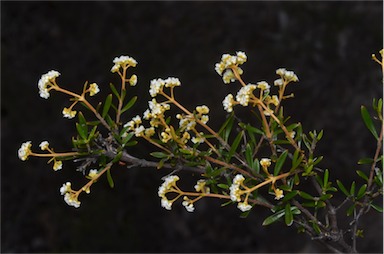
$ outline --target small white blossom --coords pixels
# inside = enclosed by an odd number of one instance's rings
[[[277,86],[282,86],[284,84],[283,79],[279,78],[281,79],[277,79],[274,81],[274,85]]]
[[[71,184],[70,182],[66,182],[65,185],[64,183],[60,189],[60,190],[61,195],[65,195],[64,194],[71,191],[72,190],[71,188]]]
[[[206,186],[206,181],[201,179],[200,180],[199,179],[194,187],[197,192],[208,193],[210,193],[210,188]]]
[[[245,203],[241,203],[239,202],[237,207],[243,212],[249,211],[252,207],[252,206],[247,203],[243,202]]]
[[[224,110],[225,110],[230,113],[231,112],[233,111],[233,107],[235,103],[236,103],[232,94],[228,94],[225,98],[222,103],[223,103]]]
[[[141,125],[142,126],[140,126],[136,128],[135,129],[135,136],[138,137],[142,136],[142,135],[145,131],[145,127]]]
[[[47,73],[42,75],[39,81],[38,80],[38,85],[40,97],[45,98],[43,99],[48,99],[50,95],[48,86],[52,84],[59,75],[60,77],[60,73],[56,71],[52,70]]]
[[[198,106],[196,107],[196,111],[201,114],[208,114],[209,112],[209,108],[207,106],[203,105],[202,106]]]
[[[149,92],[152,97],[158,96],[156,95],[161,92],[165,84],[164,80],[160,79],[152,79],[150,83],[150,88]]]
[[[172,208],[172,202],[171,202],[167,199],[163,199],[165,198],[161,199],[161,206],[167,210],[171,210]]]
[[[260,160],[260,164],[261,166],[266,168],[270,166],[271,164],[271,159],[267,158],[264,158]]]
[[[277,188],[276,190],[275,188],[275,200],[279,200],[284,197],[283,192],[283,191]]]
[[[248,106],[249,100],[250,100],[250,96],[255,88],[256,90],[256,85],[250,84],[247,85],[241,88],[238,92],[236,96],[236,101],[240,103],[240,104],[244,106]]]
[[[88,177],[90,177],[92,179],[96,179],[98,176],[98,170],[96,169],[91,169],[89,172]]]
[[[80,206],[81,202],[76,199],[78,198],[73,195],[75,194],[70,193],[66,192],[68,193],[65,193],[64,198],[65,202],[70,206],[75,206],[73,207],[78,208]]]
[[[130,85],[132,86],[136,86],[137,82],[138,78],[137,80],[137,75],[133,74],[129,80]]]
[[[260,81],[262,82],[257,82],[257,88],[261,89],[262,91],[269,92],[270,87],[268,83],[264,81]]]
[[[24,161],[28,159],[28,158],[31,153],[31,145],[32,147],[31,141],[26,141],[28,142],[23,143],[19,149],[18,152],[18,156],[20,159],[20,160]]]
[[[48,141],[44,141],[42,142],[41,142],[39,146],[40,146],[41,150],[43,150],[43,151],[48,149],[49,145],[49,142]]]
[[[181,84],[180,80],[177,78],[172,77],[168,77],[165,81],[164,79],[165,85],[165,87],[173,87],[180,86]]]
[[[72,110],[68,108],[64,108],[62,112],[64,117],[70,119],[74,118],[77,112],[78,111],[72,111]]]
[[[55,160],[53,168],[56,172],[57,171],[61,169],[62,169],[62,161]]]
[[[193,212],[195,208],[194,207],[193,203],[191,203],[187,201],[183,201],[182,204],[186,209],[188,212]]]
[[[196,137],[193,137],[191,141],[195,144],[200,143],[204,143],[205,139],[204,137],[200,136],[203,135],[205,133],[201,133],[199,134],[201,135]]]
[[[100,90],[97,84],[96,83],[92,83],[91,85],[90,83],[89,93],[90,91],[90,96],[93,96],[99,92]]]

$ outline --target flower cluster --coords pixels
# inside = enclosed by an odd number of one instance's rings
[[[64,201],[70,206],[72,206],[76,208],[80,207],[81,202],[79,201],[78,200],[78,196],[76,192],[71,188],[71,184],[70,182],[66,182],[65,185],[64,183],[60,189],[60,194],[63,195],[64,195]]]
[[[20,160],[25,161],[26,161],[31,153],[31,145],[32,147],[31,141],[26,141],[28,142],[24,142],[21,146],[18,151],[18,156]]]
[[[181,83],[178,78],[170,77],[168,77],[168,78],[164,80],[159,78],[160,79],[155,79],[151,80],[150,84],[150,88],[149,92],[152,97],[156,97],[162,91],[164,87],[170,88],[178,86],[181,86]]]
[[[45,98],[43,99],[48,99],[50,95],[49,93],[49,89],[50,91],[52,85],[55,85],[55,80],[59,75],[60,77],[60,73],[54,70],[52,70],[47,73],[42,75],[39,81],[38,80],[38,85],[40,97]]]
[[[72,108],[67,108],[65,106],[62,112],[63,116],[66,118],[71,119],[75,117],[77,113],[77,111],[70,109]]]
[[[167,193],[172,192],[176,190],[175,188],[177,188],[176,183],[179,179],[179,177],[175,175],[171,175],[167,177],[166,177],[163,184],[159,187],[158,192],[158,196],[161,197],[161,206],[168,210],[171,210],[174,200],[168,200],[168,198],[166,196]]]
[[[97,84],[95,83],[91,83],[93,84],[90,84],[89,90],[90,96],[93,96],[99,92],[100,90]]]
[[[244,72],[241,68],[237,67],[247,61],[247,57],[245,53],[240,51],[238,51],[237,53],[236,51],[236,56],[233,56],[229,54],[223,54],[220,62],[215,64],[215,69],[218,74],[222,76],[224,84],[229,84],[230,82],[234,82],[236,79],[235,75],[232,70],[232,68],[235,68],[238,74],[240,75]]]
[[[133,58],[128,56],[121,56],[119,57],[115,57],[113,61],[114,65],[111,69],[112,74],[113,73],[118,72],[120,68],[127,68],[131,66],[131,67],[135,67],[137,65],[137,61]]]
[[[286,84],[292,81],[294,82],[298,82],[299,80],[297,76],[293,71],[289,71],[284,68],[280,68],[276,70],[276,74],[280,76],[280,79],[275,80],[274,83],[277,86],[282,86],[285,82]]]
[[[248,204],[247,197],[245,199],[242,203],[241,200],[241,196],[246,192],[242,190],[241,190],[240,186],[242,186],[244,187],[243,183],[245,179],[243,175],[239,174],[234,177],[231,187],[230,185],[230,197],[232,201],[237,202],[238,202],[238,206],[237,206],[240,210],[244,212],[249,210],[253,207],[252,206]]]

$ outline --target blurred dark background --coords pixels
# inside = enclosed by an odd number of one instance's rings
[[[179,99],[189,107],[205,104],[211,108],[211,125],[216,129],[226,116],[220,102],[230,92],[235,93],[239,87],[236,83],[226,87],[214,70],[214,64],[220,60],[221,54],[241,50],[247,53],[248,61],[243,67],[245,80],[253,83],[264,80],[272,83],[275,78],[275,70],[280,67],[294,70],[301,81],[290,87],[296,98],[286,103],[286,114],[303,123],[305,131],[324,129],[324,137],[318,148],[318,153],[326,156],[320,166],[331,170],[332,181],[340,177],[349,185],[356,169],[369,170],[356,164],[358,158],[373,156],[375,145],[374,139],[365,128],[360,116],[360,104],[371,106],[372,98],[381,96],[382,89],[380,67],[369,58],[382,48],[383,2],[375,2],[102,2],[1,2],[1,8],[1,209],[1,252],[320,252],[324,250],[304,236],[296,234],[296,230],[279,224],[263,228],[261,223],[270,212],[262,208],[254,208],[247,219],[239,218],[240,211],[234,206],[221,208],[218,200],[203,200],[197,203],[195,213],[189,214],[178,201],[171,212],[161,208],[157,192],[162,176],[170,172],[144,168],[132,169],[117,168],[112,171],[116,186],[111,190],[104,178],[93,187],[90,195],[80,195],[81,208],[75,209],[66,205],[59,193],[60,185],[69,180],[78,188],[85,182],[73,163],[65,162],[63,170],[56,172],[43,160],[32,158],[24,163],[17,158],[17,151],[21,143],[31,139],[36,150],[41,141],[48,140],[56,151],[64,151],[71,146],[71,137],[75,135],[74,121],[62,118],[61,109],[69,106],[68,97],[52,92],[48,101],[39,97],[37,83],[41,75],[52,69],[62,72],[58,82],[63,86],[79,92],[85,81],[98,82],[102,94],[91,99],[96,103],[108,93],[109,82],[118,83],[117,75],[110,73],[113,58],[122,55],[133,56],[140,64],[133,70],[139,77],[138,85],[130,91],[139,95],[140,101],[126,119],[143,112],[147,106],[149,82],[153,78],[173,76],[180,78],[183,86],[176,91]],[[371,211],[361,223],[366,237],[358,241],[358,250],[364,252],[382,252],[382,215]],[[180,178],[195,181],[199,177],[182,174]],[[136,155],[147,154],[153,150],[134,150]]]

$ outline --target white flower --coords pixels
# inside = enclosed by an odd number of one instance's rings
[[[284,197],[283,192],[283,191],[277,188],[274,192],[275,192],[275,200],[279,200]]]
[[[233,184],[235,184],[240,185],[245,179],[243,175],[239,174],[237,174],[233,180]]]
[[[161,201],[161,206],[165,208],[167,210],[171,210],[172,208],[172,202],[171,202],[167,199],[162,198]]]
[[[96,179],[98,176],[98,170],[96,169],[91,169],[89,172],[88,177],[90,177],[92,179]]]
[[[287,70],[284,68],[280,68],[276,70],[276,74],[282,76],[284,76]]]
[[[142,126],[140,126],[136,128],[135,129],[135,136],[138,137],[142,136],[142,135],[145,131],[145,127],[141,125]]]
[[[224,110],[225,110],[230,113],[231,112],[233,111],[233,107],[235,103],[235,102],[234,98],[232,94],[228,94],[225,98],[222,103],[223,103]]]
[[[41,142],[39,146],[40,146],[41,150],[43,150],[43,151],[48,149],[49,145],[49,142],[48,141],[44,141],[42,142]]]
[[[19,149],[18,152],[18,156],[20,159],[20,160],[24,161],[28,159],[28,158],[31,153],[31,145],[32,147],[31,141],[26,141],[28,142],[23,143]]]
[[[158,96],[156,95],[161,92],[165,84],[164,80],[160,79],[152,79],[150,83],[150,88],[149,92],[152,97]]]
[[[206,181],[201,179],[200,180],[199,179],[194,187],[197,192],[208,193],[210,193],[210,188],[206,186]]]
[[[114,65],[111,70],[113,73],[118,71],[120,67],[126,67],[127,65],[133,67],[135,67],[137,65],[137,61],[131,57],[127,56],[122,56],[118,57],[115,57],[113,61]]]
[[[274,94],[271,98],[270,103],[275,104],[273,105],[278,106],[279,102],[279,100],[277,96],[275,95]]]
[[[237,51],[239,52],[236,52],[237,56],[237,62],[240,64],[242,64],[247,61],[247,57],[245,53],[241,51]]]
[[[240,188],[238,184],[232,184],[229,189],[230,189],[230,197],[232,201],[237,202],[241,201],[241,192]]]
[[[208,114],[209,112],[209,108],[207,106],[203,105],[202,106],[198,106],[196,107],[196,111],[201,114]]]
[[[234,74],[231,69],[227,69],[224,73],[222,78],[224,83],[227,84],[232,83],[230,82],[235,82],[236,80],[236,78]]]
[[[250,97],[250,96],[255,88],[256,90],[256,85],[250,84],[247,85],[241,88],[238,92],[236,96],[236,101],[240,103],[240,104],[244,106],[248,106],[249,101]]]
[[[283,79],[279,78],[281,79],[277,79],[274,81],[274,85],[277,86],[282,86],[284,84]]]
[[[56,172],[57,171],[61,169],[62,169],[62,161],[55,160],[53,168]]]
[[[264,81],[260,81],[262,82],[257,82],[257,88],[261,89],[262,91],[269,92],[270,87],[268,83]]]
[[[247,57],[245,53],[240,51],[238,51],[237,53],[236,51],[236,56],[233,56],[229,54],[224,54],[222,55],[220,63],[216,63],[215,65],[215,69],[217,73],[221,76],[223,75],[223,79],[224,83],[228,83],[232,81],[232,83],[235,79],[233,72],[229,71],[231,72],[227,71],[232,67],[236,66],[237,69],[238,67],[238,72],[241,76],[242,70],[237,66],[240,65],[247,61]],[[229,69],[224,73],[224,76],[223,73],[225,69]]]
[[[92,83],[91,85],[90,83],[89,93],[90,91],[90,96],[93,96],[99,92],[100,90],[97,84],[96,83]]]
[[[168,77],[165,81],[164,79],[165,85],[165,87],[171,87],[180,86],[181,84],[180,80],[177,78],[172,77]]]
[[[64,117],[70,119],[74,118],[77,112],[78,111],[72,111],[72,110],[68,108],[64,108],[62,112]]]
[[[141,124],[142,122],[141,117],[139,115],[135,116],[133,119],[132,117],[132,121],[136,124]]]
[[[194,207],[193,203],[191,203],[188,201],[183,201],[182,204],[186,209],[188,212],[193,212],[195,208]]]
[[[180,178],[178,176],[174,175],[169,175],[171,176],[166,177],[163,183],[159,188],[158,195],[159,197],[163,197],[167,191],[171,189],[171,187],[175,186],[175,184]]]
[[[71,191],[72,190],[71,188],[71,184],[70,182],[66,182],[65,185],[64,183],[60,189],[60,190],[61,195],[65,195],[64,194]]]
[[[48,86],[52,84],[54,81],[56,77],[60,76],[60,73],[56,71],[52,70],[47,73],[42,75],[39,81],[38,80],[38,85],[40,97],[45,98],[43,99],[48,99],[50,95]]]
[[[200,135],[203,135],[205,134],[201,132],[200,133],[199,132],[200,136],[194,137],[193,137],[191,141],[195,144],[200,143],[204,143],[205,139],[205,138]]]
[[[76,199],[78,198],[73,195],[75,194],[70,193],[66,192],[68,193],[65,193],[64,198],[65,202],[70,206],[75,206],[73,207],[78,208],[80,206],[80,202]]]
[[[148,120],[152,118],[152,115],[149,109],[147,109],[143,114],[143,118],[146,120]]]
[[[205,124],[209,121],[209,116],[207,115],[202,115],[200,121]]]
[[[130,85],[132,86],[136,86],[137,82],[137,75],[134,74],[134,76],[133,74],[129,80]]]
[[[260,165],[265,168],[269,167],[271,164],[271,159],[267,158],[264,158],[260,160]]]
[[[252,207],[252,206],[247,203],[243,202],[245,203],[241,203],[239,202],[237,207],[243,212],[249,211]]]

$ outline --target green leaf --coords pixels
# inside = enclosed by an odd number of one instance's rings
[[[93,139],[96,132],[97,126],[94,126],[91,130],[90,135],[89,133],[88,140],[89,140]]]
[[[156,158],[162,159],[164,158],[168,158],[169,156],[169,155],[162,152],[154,152],[150,153],[150,155]]]
[[[275,165],[274,172],[274,176],[277,176],[279,173],[285,161],[288,154],[288,150],[285,150],[280,156],[277,161]]]
[[[343,185],[341,181],[337,180],[336,181],[336,182],[339,188],[346,196],[350,196],[350,195],[347,190],[345,186]]]
[[[88,125],[87,124],[86,120],[82,112],[79,112],[78,114],[79,124],[83,125],[84,126]]]
[[[282,210],[268,217],[263,221],[262,225],[265,226],[269,225],[275,222],[285,215],[285,210]]]
[[[358,164],[362,165],[360,164],[371,164],[375,161],[371,158],[363,158],[359,160],[358,163]]]
[[[247,144],[246,147],[245,153],[246,157],[246,161],[248,165],[252,168],[253,168],[253,161],[254,163],[253,156],[253,152],[250,144]]]
[[[356,173],[362,178],[367,181],[369,180],[367,175],[363,172],[359,170],[356,170]]]
[[[115,96],[119,99],[120,99],[120,96],[115,87],[112,83],[110,83],[110,87]]]
[[[102,115],[103,119],[107,114],[110,108],[112,100],[112,94],[109,94],[106,99],[103,107]]]
[[[114,183],[113,179],[111,175],[110,169],[108,169],[107,172],[107,178],[110,188],[114,188]]]
[[[87,139],[88,134],[86,128],[87,127],[78,123],[76,123],[76,128],[79,134],[82,139]]]
[[[135,103],[137,99],[137,96],[133,96],[135,97],[132,97],[130,101],[125,105],[121,111],[121,113],[122,113],[130,109]]]
[[[365,184],[361,186],[359,190],[357,195],[357,199],[359,199],[363,197],[366,193],[367,192],[365,192],[367,188],[367,184]]]
[[[281,200],[284,202],[285,202],[291,199],[297,195],[298,193],[298,191],[297,190],[293,190],[293,191],[286,193],[283,199]]]
[[[383,207],[381,207],[372,203],[371,202],[370,206],[375,209],[375,210],[379,212],[383,212]]]
[[[378,135],[375,128],[371,118],[368,111],[365,106],[362,105],[361,108],[361,114],[364,122],[367,127],[374,137],[378,140]]]
[[[310,200],[314,200],[314,197],[307,193],[303,191],[299,191],[299,194],[302,198]]]
[[[354,196],[355,194],[355,187],[356,185],[354,180],[351,185],[350,192],[349,192],[351,196]]]
[[[323,130],[321,130],[317,135],[317,141],[320,141],[323,136]]]
[[[330,170],[326,169],[324,175],[323,182],[323,186],[326,187],[328,183],[329,177],[329,171]]]
[[[220,184],[222,183],[218,184],[217,185],[217,186],[223,189],[229,189],[228,185],[224,184]]]
[[[291,207],[289,203],[285,206],[285,222],[287,226],[291,226],[293,223],[293,215],[291,211]]]
[[[230,159],[235,153],[240,143],[244,133],[242,130],[241,132],[239,132],[234,141],[231,147],[228,155],[228,159]]]
[[[352,215],[353,211],[354,212],[355,207],[354,203],[352,206],[348,208],[346,213],[348,217],[349,216]]]
[[[226,120],[218,132],[218,134],[222,136],[222,138],[226,141],[228,141],[228,139],[230,132],[231,132],[234,121],[234,115],[232,112],[231,114]]]
[[[119,152],[118,152],[114,159],[113,158],[112,163],[116,163],[117,162],[121,159],[122,155],[123,152],[121,151]]]
[[[256,157],[253,163],[252,172],[255,176],[258,176],[260,172],[260,163],[258,159]]]

